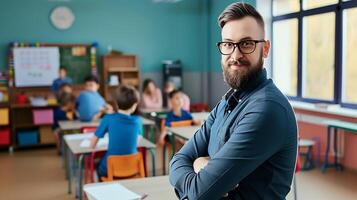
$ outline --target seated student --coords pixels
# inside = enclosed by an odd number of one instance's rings
[[[153,80],[149,79],[146,79],[143,83],[143,87],[142,102],[141,107],[144,108],[153,109],[157,109],[162,108],[163,104],[162,99],[162,94],[160,89],[156,87],[156,86]]]
[[[75,103],[76,99],[74,95],[72,95],[74,94],[63,92],[59,98],[59,107],[56,107],[54,110],[54,124],[53,126],[54,130],[53,132],[55,135],[57,146],[58,151],[59,149],[59,131],[60,131],[58,122],[61,120],[71,120],[75,119],[74,110],[75,112]]]
[[[177,89],[176,88],[172,81],[167,81],[165,84],[165,93],[166,98],[165,98],[167,102],[167,106],[171,111],[172,107],[171,102],[169,100],[169,96],[170,92],[171,92]],[[190,111],[190,100],[188,96],[188,95],[183,92],[181,92],[183,100],[183,106],[182,108],[187,111]]]
[[[171,122],[183,121],[188,120],[192,120],[193,125],[194,124],[200,124],[200,120],[193,120],[193,118],[191,114],[183,109],[183,103],[182,92],[178,90],[173,90],[169,95],[169,100],[171,103],[172,107],[172,111],[167,113],[165,123],[166,128],[171,126]],[[159,141],[160,144],[164,144],[166,139],[167,132],[165,128],[161,131],[161,133]]]
[[[71,86],[72,82],[72,79],[69,77],[67,77],[67,69],[63,66],[61,66],[59,70],[59,78],[55,79],[53,82],[52,87],[52,91],[56,94],[57,94],[59,90],[61,85],[65,83],[70,84]]]
[[[70,83],[65,82],[61,84],[58,91],[56,95],[58,102],[60,98],[60,97],[63,93],[67,93],[71,94],[72,92],[72,88]]]
[[[122,155],[133,154],[137,152],[137,147],[138,137],[140,133],[141,129],[141,122],[140,117],[131,115],[135,110],[138,104],[139,100],[139,95],[136,89],[130,86],[121,85],[117,89],[114,95],[118,108],[118,112],[110,114],[104,116],[91,141],[90,147],[94,148],[98,142],[98,138],[102,138],[108,132],[109,136],[109,140],[108,149],[104,157],[100,161],[97,170],[99,177],[107,175],[107,160],[108,156],[113,155]]]
[[[77,112],[78,116],[81,121],[95,121],[99,119],[104,113],[111,113],[112,111],[112,107],[108,104],[105,101],[102,96],[98,93],[99,85],[98,79],[94,76],[93,77],[92,75],[85,78],[85,90],[81,92],[77,99]]]

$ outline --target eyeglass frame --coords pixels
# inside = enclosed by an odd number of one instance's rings
[[[264,42],[266,42],[266,40],[244,40],[236,43],[232,42],[223,42],[225,41],[217,42],[216,44],[220,53],[223,55],[230,55],[234,52],[237,47],[240,52],[240,53],[245,54],[249,54],[253,53],[256,49],[256,47],[257,43]],[[239,44],[240,44],[244,42],[248,42],[246,41],[250,41],[254,42],[254,48],[251,52],[247,53],[243,53],[240,48]],[[221,49],[220,48],[220,44],[222,44],[223,43],[230,43],[234,45],[234,47],[231,53],[227,54],[222,53]]]

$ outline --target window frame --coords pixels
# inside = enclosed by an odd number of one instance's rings
[[[357,103],[346,103],[342,101],[342,75],[343,65],[342,61],[343,57],[343,11],[350,8],[357,8],[357,1],[345,1],[339,0],[338,3],[321,7],[305,10],[303,10],[303,1],[305,0],[300,0],[300,11],[292,13],[275,16],[273,14],[273,6],[271,6],[271,14],[272,20],[270,25],[272,38],[271,39],[272,44],[274,44],[273,38],[274,34],[273,24],[274,22],[286,20],[296,18],[298,21],[298,51],[297,59],[298,57],[297,66],[297,96],[288,96],[289,100],[301,101],[311,103],[321,103],[338,104],[342,107],[357,109]],[[335,33],[334,72],[334,76],[333,99],[331,100],[316,99],[312,98],[307,98],[302,96],[302,74],[303,62],[302,58],[303,52],[303,18],[309,16],[327,13],[334,12],[335,14]],[[273,55],[271,60],[272,67],[271,68],[273,77],[274,63]],[[273,5],[273,0],[271,0],[271,5]],[[273,49],[271,52],[273,54]]]

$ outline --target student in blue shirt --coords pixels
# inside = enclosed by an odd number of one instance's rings
[[[55,79],[53,82],[52,87],[52,91],[57,94],[62,84],[66,83],[70,85],[72,84],[72,79],[69,77],[67,77],[67,69],[63,66],[61,66],[59,70],[59,78]]]
[[[197,124],[201,123],[198,121],[194,121],[192,115],[187,111],[183,109],[184,100],[183,97],[183,93],[178,90],[174,90],[169,93],[169,99],[170,103],[172,106],[172,111],[168,113],[166,117],[165,124],[166,128],[171,126],[171,122],[183,121],[188,120],[192,120],[192,123]],[[166,139],[167,132],[165,128],[164,128],[161,133],[159,141],[160,144],[164,144]]]
[[[139,94],[137,90],[131,86],[127,86],[121,85],[117,89],[114,95],[118,108],[118,112],[106,115],[101,121],[101,122],[95,133],[95,136],[91,140],[90,148],[94,148],[98,141],[98,139],[103,137],[108,131],[109,139],[108,149],[105,155],[100,161],[97,170],[99,177],[107,175],[107,160],[108,156],[113,155],[122,155],[133,154],[137,152],[137,147],[138,137],[140,133],[141,129],[141,121],[139,116],[130,115],[136,110],[139,100]]]
[[[99,119],[104,113],[111,113],[112,111],[112,107],[108,104],[106,102],[103,98],[98,92],[99,87],[99,83],[98,78],[92,75],[85,78],[85,90],[81,92],[78,98],[77,99],[77,112],[78,116],[81,121],[95,121]]]

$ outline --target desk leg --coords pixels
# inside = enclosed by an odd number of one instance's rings
[[[68,185],[68,194],[71,194],[71,190],[72,176],[71,171],[72,173],[71,164],[72,159],[71,157],[71,153],[66,147],[67,159],[67,169]]]
[[[155,176],[156,176],[156,171],[155,173],[156,169],[155,163],[156,161],[155,157],[155,153],[154,149],[150,148],[149,151],[152,157],[152,175]]]
[[[175,136],[176,135],[172,134],[170,135],[170,139],[172,147],[171,148],[172,150],[170,159],[172,159],[172,158],[174,155],[176,151],[176,149],[175,144],[176,146],[175,141]]]
[[[162,175],[166,175],[166,153],[167,147],[166,142],[163,146],[163,155],[162,153],[163,157],[163,166],[162,167],[163,171]]]
[[[78,177],[78,199],[81,200],[82,200],[82,187],[83,171],[83,162],[84,154],[80,154],[78,162],[78,174],[79,172]]]
[[[62,166],[64,169],[66,161],[65,154],[66,154],[65,150],[65,146],[63,138],[63,132],[61,131],[59,131],[59,137],[58,137],[61,149]]]
[[[333,131],[334,135],[334,166],[336,170],[341,171],[342,169],[342,165],[339,163],[338,158],[338,129],[336,128],[334,128],[334,133]]]
[[[326,172],[327,169],[329,165],[328,156],[329,156],[330,144],[330,132],[331,128],[329,125],[327,128],[327,141],[326,148],[325,159],[323,164],[321,168],[321,172],[323,173]]]
[[[149,140],[153,143],[155,143],[155,125],[150,125],[149,128],[149,132],[150,136],[149,134]]]

